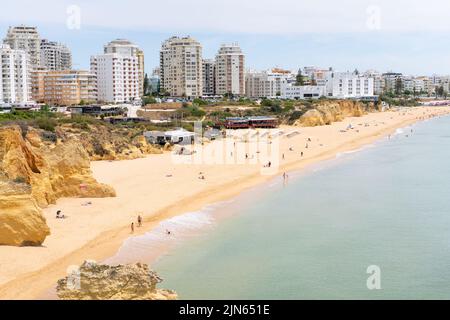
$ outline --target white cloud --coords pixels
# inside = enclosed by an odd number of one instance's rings
[[[368,7],[374,6],[380,8],[380,31],[390,32],[433,31],[450,31],[450,20],[448,14],[450,7],[448,0],[339,0],[213,0],[130,0],[126,1],[116,0],[41,0],[37,1],[27,0],[16,0],[16,1],[2,4],[0,20],[12,24],[22,23],[31,24],[51,23],[65,25],[67,17],[66,8],[70,5],[80,5],[82,24],[97,27],[105,27],[119,29],[139,29],[172,32],[190,33],[199,32],[247,33],[270,34],[296,34],[314,32],[324,33],[345,32],[370,32],[367,22],[370,18],[367,12]]]

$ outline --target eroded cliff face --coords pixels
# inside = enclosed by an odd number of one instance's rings
[[[42,140],[43,133],[41,130],[29,129],[24,133],[19,126],[0,127],[0,170],[2,185],[0,189],[0,244],[7,245],[38,245],[43,242],[49,231],[40,209],[54,203],[60,197],[115,197],[115,191],[109,186],[99,183],[92,177],[89,156],[79,140],[72,138],[65,141],[51,142]]]
[[[35,199],[32,197],[29,185],[22,183],[17,183],[9,181],[2,175],[0,178],[0,245],[27,246],[37,246],[42,244],[45,239],[50,233],[49,229],[38,205]]]
[[[57,286],[57,294],[60,299],[67,300],[173,300],[178,297],[174,291],[162,289],[157,289],[156,285],[162,281],[157,274],[150,270],[147,265],[138,263],[133,265],[122,265],[116,266],[102,265],[86,261],[76,270],[75,270],[65,278],[58,281]]]
[[[337,100],[335,101],[327,101],[319,102],[313,107],[315,108],[308,111],[296,121],[295,125],[308,127],[315,126],[329,125],[330,123],[341,121],[347,117],[359,117],[369,112],[377,111],[374,103],[366,104],[357,101],[345,100]]]
[[[129,129],[123,130],[117,129],[112,129],[106,126],[97,126],[89,125],[87,130],[82,130],[78,129],[72,125],[62,125],[57,130],[57,136],[62,139],[75,138],[79,140],[88,154],[91,160],[128,160],[141,158],[149,154],[161,154],[162,150],[150,145],[142,134],[142,130],[135,130]]]

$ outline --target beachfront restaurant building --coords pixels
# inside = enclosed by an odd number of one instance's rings
[[[250,128],[275,128],[278,126],[278,122],[277,118],[273,117],[261,116],[256,116],[248,118]]]
[[[224,120],[223,124],[226,129],[245,129],[249,128],[249,122],[247,118],[239,117],[229,117]]]
[[[184,129],[180,128],[175,130],[163,132],[161,131],[148,131],[143,134],[149,143],[156,144],[165,145],[166,143],[173,144],[185,145],[189,145],[193,143],[195,138],[195,133],[188,131]]]
[[[238,129],[259,128],[275,128],[278,126],[278,122],[277,118],[273,117],[263,116],[256,116],[252,117],[234,117],[226,118],[223,122],[223,126],[227,129]]]

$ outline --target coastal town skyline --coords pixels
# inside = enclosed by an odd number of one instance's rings
[[[159,51],[159,63],[150,73],[146,70],[145,51],[137,44],[125,38],[116,38],[103,45],[103,53],[90,55],[90,68],[80,69],[74,64],[72,50],[64,43],[50,39],[36,26],[22,24],[8,27],[1,49],[4,83],[0,102],[7,107],[11,104],[32,107],[39,103],[54,105],[71,105],[91,103],[149,103],[151,95],[188,99],[199,98],[237,97],[255,99],[269,98],[295,100],[318,99],[322,97],[347,99],[352,98],[378,101],[378,95],[398,95],[447,98],[450,88],[450,75],[413,76],[397,72],[380,72],[374,69],[357,69],[342,71],[333,66],[329,67],[307,65],[296,70],[275,66],[261,71],[248,65],[248,57],[238,42],[221,43],[213,59],[204,56],[203,43],[190,36],[171,36],[161,43]],[[70,7],[76,16],[67,22],[67,26],[79,27],[79,7]]]
[[[224,24],[222,20],[215,23],[211,17],[206,18],[205,9],[196,5],[196,12],[185,12],[189,26],[183,25],[179,18],[186,7],[177,1],[170,1],[174,6],[171,12],[174,18],[167,22],[154,13],[166,8],[167,4],[140,5],[151,12],[148,19],[141,18],[142,13],[137,13],[136,19],[116,18],[123,6],[109,3],[106,15],[95,17],[91,14],[101,1],[93,4],[83,1],[62,2],[48,6],[38,6],[28,1],[21,1],[25,7],[12,17],[6,13],[16,5],[7,4],[1,14],[0,29],[6,31],[9,26],[23,24],[35,26],[47,37],[66,44],[73,52],[73,64],[75,69],[89,69],[89,56],[101,52],[103,44],[117,38],[125,38],[139,45],[146,54],[146,72],[150,73],[159,63],[159,50],[162,42],[173,35],[184,36],[190,35],[203,44],[203,58],[213,58],[222,43],[238,42],[247,57],[247,68],[263,70],[278,67],[295,71],[304,66],[333,67],[338,70],[345,71],[374,69],[381,72],[393,71],[416,76],[437,74],[442,75],[450,74],[450,65],[441,56],[448,46],[441,40],[446,28],[450,29],[450,25],[440,18],[442,14],[422,4],[414,9],[405,6],[398,15],[399,6],[380,1],[375,5],[365,1],[346,1],[357,9],[345,14],[333,4],[328,4],[321,14],[321,20],[314,23],[309,17],[319,9],[316,5],[283,1],[290,9],[276,9],[268,3],[253,12],[256,16],[246,19],[254,23],[242,22],[243,16],[252,13],[246,6],[236,13],[232,23]],[[68,20],[78,13],[80,25],[73,28],[68,28]],[[286,18],[289,23],[281,23],[277,14],[269,20],[267,14],[274,11]],[[222,7],[224,15],[231,14],[230,10]],[[394,11],[396,19],[391,17]]]

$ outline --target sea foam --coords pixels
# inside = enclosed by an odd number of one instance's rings
[[[212,212],[218,208],[221,204],[214,204],[206,207],[199,211],[194,212],[190,212],[161,221],[156,227],[142,235],[136,236],[132,236],[125,240],[115,256],[108,259],[104,262],[109,264],[143,262],[149,263],[160,257],[166,251],[178,243],[190,237],[199,233],[209,227],[213,226],[215,222]]]

